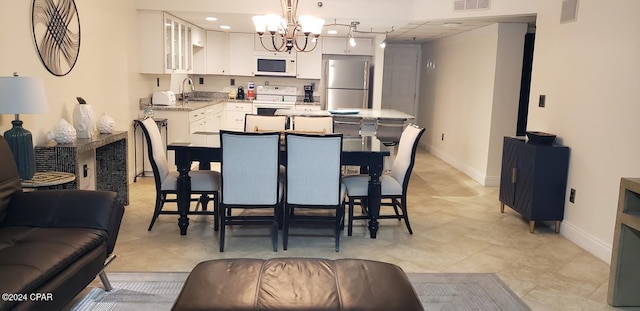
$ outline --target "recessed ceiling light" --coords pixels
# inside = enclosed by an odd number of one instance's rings
[[[210,21],[217,21],[217,18],[215,17],[206,17],[205,20]]]
[[[443,27],[454,28],[458,27],[462,25],[462,23],[458,22],[445,22],[443,25]]]
[[[335,30],[328,30],[327,33],[333,35],[337,34],[337,31]]]
[[[231,27],[227,25],[221,25],[220,28],[225,30],[229,30]]]

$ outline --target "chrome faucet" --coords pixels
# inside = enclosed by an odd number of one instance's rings
[[[189,85],[191,85],[191,92],[194,92],[195,90],[192,79],[191,79],[187,77],[187,78],[184,79],[182,83],[182,99],[185,101],[187,101],[187,96],[188,96],[185,92],[184,83],[187,82],[188,82]]]

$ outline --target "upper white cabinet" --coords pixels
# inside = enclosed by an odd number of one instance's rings
[[[315,49],[309,52],[301,52],[297,53],[297,78],[306,79],[321,79],[322,73],[322,54],[323,38],[318,38],[317,47],[316,45]],[[305,40],[303,38],[299,38],[299,42],[303,42]],[[309,44],[313,44],[311,41]]]
[[[193,26],[195,27],[192,27],[192,44],[195,46],[201,47],[205,47],[206,45],[206,33],[204,29],[197,27]]]
[[[229,73],[229,35],[228,33],[213,31],[206,31],[206,74],[214,74],[223,75]]]
[[[253,76],[255,67],[254,44],[254,34],[240,33],[229,33],[229,75],[249,76]]]
[[[171,73],[178,72],[191,73],[193,69],[193,61],[192,38],[194,26],[183,21],[169,14],[158,11],[154,11],[138,10],[138,34],[140,65],[140,73]]]
[[[354,55],[367,55],[371,56],[373,51],[372,46],[372,38],[354,38],[356,45],[352,47],[349,43],[349,38],[324,37],[322,47],[322,54],[338,54],[345,55],[343,54]]]

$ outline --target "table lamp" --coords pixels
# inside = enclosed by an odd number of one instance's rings
[[[36,77],[19,77],[15,72],[13,77],[0,77],[0,114],[14,114],[15,118],[12,122],[13,127],[5,132],[4,136],[11,150],[19,172],[20,178],[24,180],[28,180],[32,178],[35,172],[35,160],[32,133],[22,127],[23,122],[19,118],[19,114],[27,114],[44,113],[48,112],[48,107],[43,80]]]

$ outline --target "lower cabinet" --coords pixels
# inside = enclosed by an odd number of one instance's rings
[[[239,131],[244,131],[244,125],[245,115],[253,113],[253,107],[252,103],[246,102],[228,102],[225,103],[223,120],[224,118],[223,126],[222,128],[226,130]]]
[[[560,223],[563,219],[566,193],[569,158],[569,148],[564,146],[532,144],[518,138],[510,137],[504,137],[499,198],[501,203],[501,212],[504,212],[504,205],[508,206],[519,213],[529,221],[530,232],[534,233],[535,221],[555,221],[555,231],[559,232]]]
[[[168,121],[169,127],[167,143],[183,139],[192,133],[199,131],[210,131],[210,129],[219,129],[220,120],[215,117],[216,111],[222,112],[222,104],[216,104],[190,111],[182,110],[154,110],[154,117],[159,118],[166,118]],[[173,152],[168,152],[168,161],[171,171],[176,169],[174,156]]]

